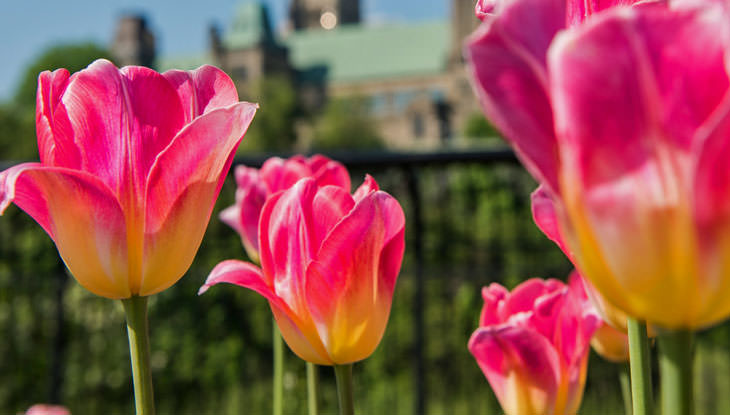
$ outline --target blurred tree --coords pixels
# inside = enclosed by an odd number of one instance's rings
[[[346,99],[333,99],[329,101],[320,117],[315,123],[314,132],[311,148],[318,151],[327,150],[363,150],[380,149],[385,146],[378,134],[375,123],[370,114],[367,102],[361,98],[348,98]]]
[[[11,101],[0,105],[0,158],[6,160],[37,160],[38,154],[35,136],[35,112],[37,81],[39,75],[42,71],[66,68],[72,73],[84,68],[96,59],[108,56],[108,51],[92,43],[68,44],[53,46],[47,49],[28,65],[16,89],[14,97]]]
[[[54,70],[60,68],[66,68],[69,72],[73,73],[83,69],[96,59],[103,58],[109,59],[109,52],[105,49],[93,43],[79,43],[75,44],[62,44],[50,47],[43,52],[28,66],[16,91],[14,99],[14,105],[35,107],[38,75],[43,71],[48,70]]]
[[[250,128],[241,144],[239,152],[244,151],[262,152],[267,151],[291,151],[296,140],[296,134],[294,128],[294,120],[298,113],[298,107],[295,93],[290,81],[283,77],[277,76],[263,78],[257,82],[253,89],[252,97],[241,97],[247,100],[258,103],[260,107]]]
[[[0,158],[5,160],[22,161],[37,159],[38,155],[37,147],[35,138],[34,121],[34,112],[33,108],[25,107],[9,104],[0,104]]]
[[[470,115],[464,124],[462,132],[463,136],[468,138],[487,139],[499,138],[501,135],[493,125],[487,121],[483,114],[479,112]]]

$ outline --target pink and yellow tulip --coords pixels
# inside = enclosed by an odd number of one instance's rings
[[[350,191],[350,177],[345,167],[340,163],[318,154],[308,158],[298,155],[287,159],[273,157],[267,160],[260,169],[251,168],[244,166],[237,166],[235,170],[235,177],[237,185],[235,204],[221,211],[220,219],[240,234],[245,249],[249,257],[255,262],[259,262],[258,227],[259,217],[264,204],[268,197],[280,191],[286,190],[292,186],[300,179],[311,176],[319,186],[334,185]]]
[[[517,0],[504,4],[496,15],[490,15],[466,47],[472,75],[485,114],[506,136],[529,171],[542,183],[533,198],[539,215],[550,214],[546,218],[563,249],[607,301],[635,318],[668,328],[699,328],[730,317],[730,254],[730,144],[730,92],[726,57],[730,51],[729,17],[721,2],[706,1],[644,2],[627,8],[623,1],[607,2],[602,10],[565,0]]]
[[[264,203],[259,224],[259,246],[261,258],[261,269],[249,263],[233,260],[224,261],[214,268],[200,292],[205,292],[210,286],[223,282],[239,285],[256,291],[268,300],[282,335],[293,352],[308,362],[325,365],[344,365],[364,359],[374,351],[383,335],[389,315],[394,288],[404,252],[404,214],[398,202],[391,196],[379,190],[376,182],[369,175],[352,196],[343,187],[331,185],[320,187],[312,177],[299,180],[293,187],[273,195]]]
[[[187,271],[201,241],[216,199],[237,148],[256,111],[256,104],[239,102],[235,88],[229,77],[215,67],[205,66],[189,72],[173,70],[160,74],[148,68],[131,66],[119,69],[107,60],[97,60],[87,68],[72,75],[64,69],[41,73],[38,84],[36,119],[40,162],[20,164],[0,173],[0,213],[12,202],[34,218],[54,241],[62,258],[78,282],[94,294],[114,299],[151,295],[170,287]]]
[[[576,415],[581,402],[586,375],[590,338],[602,322],[574,286],[569,286],[557,280],[531,279],[517,286],[510,294],[502,285],[494,283],[483,289],[482,294],[485,302],[481,315],[479,327],[469,340],[469,348],[490,384],[506,415]]]

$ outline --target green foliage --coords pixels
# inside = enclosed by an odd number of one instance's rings
[[[315,125],[311,148],[316,151],[341,150],[371,150],[383,148],[383,143],[377,132],[375,122],[370,115],[367,103],[364,99],[353,98],[345,99],[332,99],[326,106],[323,113],[317,121]]]
[[[468,138],[487,139],[485,140],[499,138],[501,135],[497,129],[490,123],[486,119],[482,113],[478,112],[470,115],[464,124],[462,131],[463,136]]]
[[[42,53],[28,66],[16,91],[14,101],[15,105],[34,107],[36,100],[37,79],[39,74],[43,71],[48,70],[52,71],[59,68],[66,68],[69,72],[73,73],[83,69],[95,60],[101,58],[105,58],[109,59],[109,54],[107,50],[93,43],[83,43],[79,44],[66,44],[58,45],[48,48]]]
[[[0,155],[6,160],[23,161],[37,159],[38,157],[37,143],[35,137],[35,124],[34,119],[35,115],[34,108],[24,107],[8,104],[0,104]]]
[[[284,77],[264,77],[255,84],[251,97],[241,97],[250,101],[259,103],[260,107],[240,147],[239,152],[291,151],[296,140],[296,134],[294,128],[294,120],[298,113],[297,99],[291,82]]]

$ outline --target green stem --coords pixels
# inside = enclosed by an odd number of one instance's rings
[[[632,400],[631,395],[630,372],[628,364],[621,364],[619,375],[619,379],[621,390],[624,406],[624,411],[625,415],[632,415]]]
[[[275,320],[273,322],[273,373],[273,415],[282,415],[283,407],[283,367],[284,349],[282,337]]]
[[[636,320],[632,318],[627,318],[630,355],[630,368],[633,411],[633,415],[653,415],[654,410],[653,393],[651,374],[651,365],[647,332],[645,323]]]
[[[318,415],[319,413],[318,397],[319,393],[319,382],[318,369],[316,365],[310,362],[306,362],[307,371],[308,393],[308,415]]]
[[[133,296],[122,300],[126,316],[134,388],[136,415],[155,415],[150,359],[149,332],[147,314],[147,307],[148,297]]]
[[[659,358],[661,381],[662,415],[690,415],[694,414],[692,361],[693,355],[692,345],[693,341],[693,332],[689,330],[664,331],[659,337]]]
[[[348,364],[344,365],[334,365],[336,380],[340,411],[340,415],[354,415],[353,389],[352,364]]]

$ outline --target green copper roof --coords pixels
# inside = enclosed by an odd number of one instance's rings
[[[269,21],[268,14],[266,7],[259,3],[248,2],[238,5],[230,27],[223,39],[223,43],[225,47],[234,49],[254,46],[264,42],[269,42],[273,41],[273,35]]]
[[[331,82],[348,82],[405,76],[426,75],[443,72],[447,64],[450,42],[450,34],[449,25],[445,22],[437,22],[392,24],[378,26],[355,25],[343,26],[333,30],[314,30],[291,33],[284,41],[289,48],[290,58],[294,67],[303,72],[306,80],[314,80],[323,77]]]

